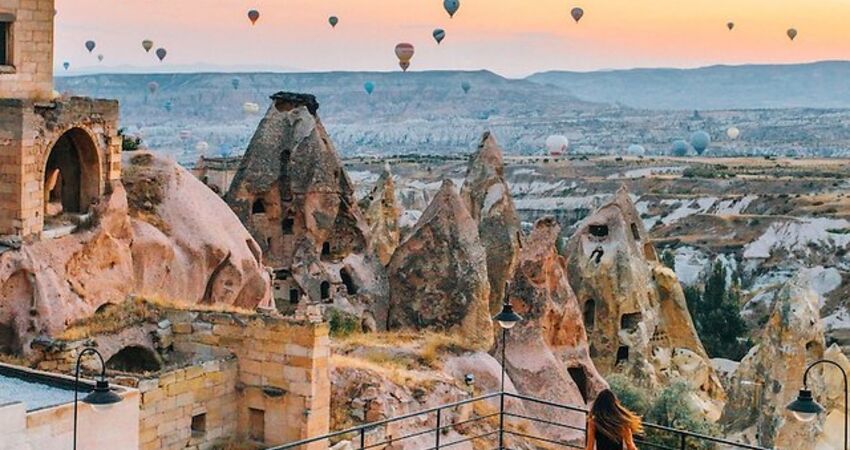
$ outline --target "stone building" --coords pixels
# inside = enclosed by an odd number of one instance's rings
[[[294,311],[299,305],[314,304],[332,306],[362,318],[367,328],[381,328],[386,322],[386,277],[383,266],[371,249],[368,225],[361,212],[355,198],[353,184],[346,173],[339,157],[317,114],[319,105],[313,95],[279,92],[271,97],[273,103],[260,123],[248,147],[225,199],[261,247],[265,264],[271,267],[275,274],[274,289],[277,308],[286,313]]]
[[[0,45],[0,117],[0,226],[0,235],[23,237],[39,236],[47,228],[71,229],[86,219],[90,206],[111,188],[109,183],[120,178],[120,140],[117,135],[118,103],[114,101],[58,97],[53,90],[53,40],[54,0],[0,0],[0,34],[6,45]]]

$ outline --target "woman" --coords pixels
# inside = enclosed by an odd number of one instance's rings
[[[642,433],[641,419],[636,415],[620,404],[615,394],[606,388],[597,396],[588,418],[587,429],[587,441],[586,450],[637,450],[633,437],[634,434]]]

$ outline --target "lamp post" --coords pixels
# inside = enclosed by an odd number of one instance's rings
[[[122,398],[110,389],[108,381],[106,379],[106,369],[104,361],[101,354],[95,348],[87,347],[80,352],[76,362],[74,392],[73,438],[73,450],[77,449],[78,398],[80,369],[83,356],[90,353],[96,355],[100,361],[102,369],[100,379],[96,383],[94,390],[83,398],[82,402],[89,404],[97,410],[103,410],[108,409],[115,404],[123,400]]]
[[[508,297],[509,286],[506,285],[505,292],[505,298],[502,311],[493,318],[499,325],[502,329],[502,342],[501,361],[502,365],[500,391],[500,414],[499,437],[499,449],[504,449],[504,417],[505,389],[506,357],[507,332],[523,319],[520,315],[514,312]]]
[[[850,437],[850,430],[848,430],[848,397],[850,397],[850,390],[848,390],[848,379],[847,374],[843,367],[834,361],[828,360],[820,360],[811,364],[806,370],[804,374],[803,387],[799,392],[797,399],[788,404],[786,408],[791,411],[796,419],[802,422],[809,422],[814,420],[817,415],[825,411],[825,408],[814,399],[812,392],[808,388],[807,380],[810,370],[814,367],[820,364],[825,364],[832,365],[840,370],[842,374],[844,383],[845,412],[844,423],[844,450],[850,450],[848,443],[848,437]]]

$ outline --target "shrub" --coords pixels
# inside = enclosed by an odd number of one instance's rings
[[[137,136],[127,135],[124,128],[120,128],[118,131],[118,135],[122,138],[122,151],[133,151],[138,150],[141,146],[142,142],[141,138]]]
[[[651,397],[648,391],[638,386],[627,377],[621,374],[612,374],[607,379],[610,388],[616,395],[623,405],[640,416],[645,416],[649,410],[651,405]]]
[[[649,409],[645,417],[647,422],[672,428],[684,430],[695,433],[713,436],[717,435],[719,431],[716,426],[708,422],[702,417],[700,412],[695,409],[689,400],[694,393],[692,388],[685,381],[676,381],[662,390]],[[679,438],[667,432],[648,428],[646,434],[646,441],[674,448],[679,445]],[[689,449],[706,450],[714,448],[713,444],[689,442]]]
[[[355,316],[332,308],[329,312],[329,316],[328,320],[330,329],[329,332],[332,337],[345,337],[361,331],[361,324],[359,319]]]

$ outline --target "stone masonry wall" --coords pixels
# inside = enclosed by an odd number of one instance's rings
[[[53,0],[0,0],[0,18],[11,26],[9,33],[11,37],[11,58],[0,62],[0,98],[32,99],[41,101],[50,99],[53,91],[53,47],[55,6]]]
[[[137,386],[141,394],[139,434],[139,450],[206,449],[214,444],[237,434],[238,414],[238,395],[236,389],[238,374],[238,363],[232,356],[224,359],[206,361],[202,363],[164,373],[155,378],[140,380]]]

